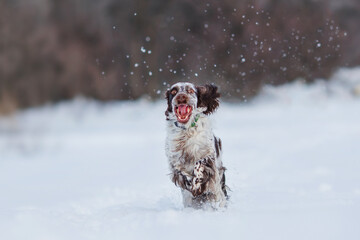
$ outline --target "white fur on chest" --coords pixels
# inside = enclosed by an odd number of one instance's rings
[[[170,164],[172,166],[176,169],[180,170],[180,168],[184,170],[190,174],[193,171],[195,162],[201,160],[206,157],[215,155],[215,150],[213,144],[214,138],[209,120],[205,118],[200,118],[197,123],[195,127],[191,127],[187,129],[183,129],[175,126],[173,123],[169,122],[168,128],[166,146],[167,157],[169,158]]]

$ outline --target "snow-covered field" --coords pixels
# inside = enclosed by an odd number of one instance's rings
[[[68,240],[95,239],[194,239],[315,239],[338,239],[355,240],[360,239],[360,98],[351,94],[353,83],[360,80],[360,69],[340,71],[329,84],[320,81],[310,87],[296,83],[276,88],[266,88],[258,98],[246,104],[235,104],[223,103],[217,113],[213,116],[215,133],[222,138],[224,147],[223,162],[228,169],[227,177],[231,198],[228,209],[220,211],[209,211],[186,209],[182,207],[180,191],[170,182],[164,150],[165,126],[165,102],[150,103],[145,101],[129,102],[117,102],[104,104],[84,99],[22,111],[14,116],[0,119],[0,239]]]

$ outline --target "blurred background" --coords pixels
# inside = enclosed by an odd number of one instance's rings
[[[0,239],[22,240],[137,239],[183,239],[186,234],[201,239],[229,239],[356,240],[360,239],[360,75],[360,0],[81,0],[0,0]],[[220,108],[211,117],[215,134],[223,140],[223,157],[230,197],[228,209],[217,212],[183,209],[181,192],[170,180],[165,148],[166,133],[164,92],[173,82],[188,81],[198,84],[213,83],[219,86],[222,95]]]
[[[256,95],[264,84],[277,85],[298,79],[305,82],[311,82],[316,78],[327,78],[338,68],[360,65],[360,28],[360,2],[356,0],[245,0],[200,1],[184,0],[156,0],[152,1],[134,0],[0,0],[0,115],[12,112],[16,109],[56,102],[80,96],[106,101],[118,99],[163,98],[163,91],[175,81],[209,82],[219,85],[226,100],[244,101]]]

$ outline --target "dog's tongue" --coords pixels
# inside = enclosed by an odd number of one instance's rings
[[[183,105],[179,105],[178,107],[180,115],[184,116],[188,114],[188,108],[190,108],[190,106],[182,104]]]

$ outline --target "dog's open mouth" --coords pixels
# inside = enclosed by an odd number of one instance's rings
[[[178,122],[182,123],[184,124],[188,122],[192,113],[192,107],[186,104],[182,104],[175,106],[175,112]]]

